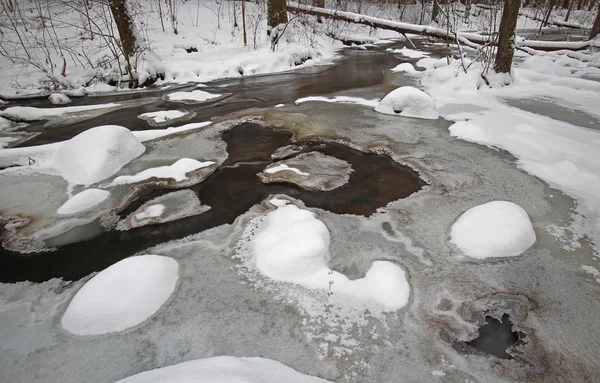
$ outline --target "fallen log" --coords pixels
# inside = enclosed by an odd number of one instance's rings
[[[409,34],[413,34],[424,35],[437,38],[441,38],[452,42],[457,41],[461,44],[477,49],[486,44],[495,44],[495,37],[473,33],[459,33],[449,32],[444,29],[435,27],[394,21],[348,12],[316,7],[288,1],[287,10],[293,13],[300,13],[354,23],[382,29],[392,30],[404,35]],[[517,47],[531,48],[537,50],[550,51],[567,49],[570,50],[582,50],[587,48],[600,46],[600,41],[596,42],[592,40],[576,42],[556,41],[548,41],[528,40],[517,37]]]

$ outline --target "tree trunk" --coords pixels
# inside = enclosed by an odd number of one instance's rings
[[[572,0],[569,5],[569,7],[567,13],[565,17],[565,22],[568,22],[571,12],[575,2],[575,0]]]
[[[276,27],[277,25],[288,22],[286,7],[286,0],[267,0],[268,14],[268,34],[270,34],[271,29]]]
[[[595,2],[594,0],[590,0],[589,2],[588,11],[592,11],[592,10],[594,6]]]
[[[515,46],[515,32],[520,4],[520,0],[506,0],[504,6],[501,21],[499,28],[498,45],[494,66],[494,70],[499,73],[510,73],[511,69]]]
[[[567,9],[569,8],[570,0],[563,0],[562,3],[562,7],[563,9]]]
[[[121,47],[126,59],[128,72],[132,75],[132,70],[130,62],[130,58],[134,56],[137,43],[133,27],[133,23],[126,4],[126,0],[109,0],[109,5],[119,33],[121,42]]]
[[[313,0],[313,6],[323,8],[325,8],[325,0]],[[317,21],[318,23],[322,23],[322,19],[321,16],[317,16]]]
[[[433,0],[432,16],[432,20],[436,22],[438,21],[437,19],[440,12],[440,6],[437,0]]]
[[[598,6],[598,11],[596,16],[595,21],[591,30],[589,40],[594,39],[600,32],[600,2]]]
[[[577,6],[577,10],[581,10],[582,9],[584,0],[579,0]]]

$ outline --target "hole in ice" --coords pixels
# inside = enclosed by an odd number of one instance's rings
[[[506,352],[507,349],[517,343],[525,335],[520,332],[512,330],[512,323],[508,314],[504,314],[500,321],[493,317],[487,315],[485,318],[486,323],[479,328],[479,336],[471,341],[466,342],[466,349],[467,353],[471,349],[504,359],[512,359],[511,355]]]

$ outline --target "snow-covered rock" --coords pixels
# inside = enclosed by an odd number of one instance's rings
[[[97,274],[80,289],[74,297],[67,308],[62,319],[62,327],[69,332],[76,335],[96,335],[122,331],[142,323],[156,313],[172,294],[175,288],[178,278],[178,263],[172,258],[156,255],[144,255],[130,257],[122,260]]]
[[[71,102],[71,100],[67,95],[60,93],[52,93],[48,98],[52,104],[57,105],[63,105],[67,104]]]
[[[123,166],[144,153],[145,148],[127,128],[115,125],[108,125],[93,128],[83,132],[62,144],[51,159],[51,166],[60,170],[63,177],[71,183],[87,185],[101,181],[111,176],[120,170]]]
[[[452,227],[450,242],[457,246],[467,256],[478,259],[482,259],[494,257],[510,257],[520,255],[536,242],[536,237],[532,224],[527,213],[517,204],[506,201],[493,201],[471,208],[462,214]]]
[[[220,356],[211,358],[193,360],[170,366],[143,372],[121,380],[115,383],[157,383],[161,382],[178,383],[204,382],[209,383],[309,383],[326,383],[323,379],[302,374],[274,360],[255,357],[244,357],[238,358],[230,356]]]
[[[150,126],[158,127],[170,124],[175,123],[186,121],[196,116],[196,113],[192,111],[169,110],[167,111],[163,111],[151,112],[145,113],[138,115],[138,118],[146,121]]]
[[[171,102],[194,103],[200,103],[216,99],[223,96],[220,94],[213,94],[205,91],[199,90],[194,90],[189,92],[182,91],[178,92],[174,92],[163,96],[163,100]]]
[[[99,189],[92,188],[83,191],[72,197],[59,207],[57,211],[58,215],[64,215],[80,213],[96,206],[108,198],[111,192]]]
[[[404,270],[391,262],[383,261],[375,261],[364,277],[352,280],[340,273],[329,268],[327,264],[329,257],[330,234],[324,223],[316,218],[312,212],[300,209],[294,205],[282,205],[265,217],[252,241],[252,257],[256,267],[263,275],[277,281],[294,283],[312,289],[329,291],[337,295],[344,296],[346,300],[379,305],[381,311],[396,311],[408,303],[410,288]]]
[[[173,179],[176,181],[182,181],[187,178],[186,174],[192,171],[207,167],[216,163],[212,161],[201,162],[194,159],[184,158],[177,161],[171,165],[147,169],[134,175],[129,175],[116,177],[112,183],[113,185],[133,183],[143,181],[151,178],[168,179]]]
[[[440,116],[436,110],[435,102],[431,96],[424,92],[416,88],[409,86],[403,86],[391,92],[382,99],[375,110],[381,113],[387,114],[426,119],[436,119]]]

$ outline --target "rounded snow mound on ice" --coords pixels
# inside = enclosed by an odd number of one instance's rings
[[[145,147],[129,130],[121,126],[113,125],[106,125],[93,128],[83,132],[62,144],[54,155],[51,165],[61,171],[63,177],[70,183],[88,185],[104,180],[117,172],[125,165],[145,152]]]
[[[200,382],[221,383],[323,383],[328,381],[315,377],[302,374],[274,360],[255,357],[245,357],[220,356],[211,358],[193,360],[170,366],[142,372],[114,383],[157,383],[161,382],[178,383]]]
[[[325,290],[343,296],[348,301],[375,303],[384,311],[394,311],[406,305],[409,299],[410,289],[404,270],[391,262],[383,261],[375,261],[363,278],[351,280],[346,276],[328,267],[330,234],[324,223],[316,218],[312,212],[300,209],[294,205],[282,205],[266,216],[252,241],[251,247],[252,255],[255,265],[262,274],[277,281],[295,283],[311,289]]]
[[[62,319],[62,327],[69,332],[76,335],[97,335],[121,331],[140,324],[157,312],[173,293],[178,279],[178,263],[172,258],[155,255],[132,256],[122,260],[97,274],[80,289],[70,303]]]
[[[451,232],[451,242],[463,251],[467,256],[478,259],[484,259],[492,257],[510,257],[520,255],[536,242],[536,237],[532,224],[527,213],[517,204],[505,201],[494,201],[471,208],[462,214],[452,227]]]
[[[375,109],[379,113],[426,119],[438,119],[439,115],[436,110],[435,102],[431,96],[419,89],[409,86],[403,86],[392,91],[383,98]]]
[[[88,210],[106,200],[111,192],[99,189],[92,188],[83,191],[72,197],[59,207],[57,211],[58,215],[63,215],[74,214]]]

